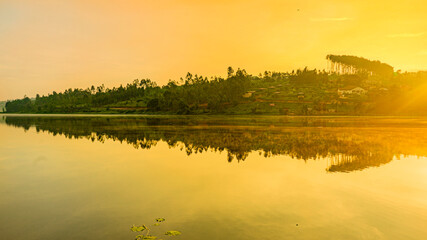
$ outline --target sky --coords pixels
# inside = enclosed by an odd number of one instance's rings
[[[385,62],[404,71],[427,70],[427,3],[423,0],[368,0],[309,0],[215,0],[199,1],[187,0],[112,0],[108,1],[88,0],[0,0],[0,100],[20,98],[26,95],[33,98],[37,93],[45,95],[53,91],[60,92],[69,88],[83,88],[105,84],[108,88],[125,84],[137,79],[149,78],[161,85],[166,84],[169,79],[177,80],[188,72],[205,76],[226,76],[226,67],[243,68],[253,75],[265,71],[287,71],[304,67],[326,69],[326,54],[348,54]]]

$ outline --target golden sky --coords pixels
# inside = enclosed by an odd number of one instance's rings
[[[0,0],[0,100],[20,98],[26,95],[34,97],[36,93],[45,94],[70,88],[83,88],[104,83],[108,88],[127,83],[137,78],[149,78],[163,85],[170,79],[178,79],[189,72],[207,75],[225,76],[227,66],[244,68],[250,73],[256,74],[265,70],[284,71],[306,67],[322,69],[326,67],[325,56],[330,53],[355,55],[386,62],[398,69],[411,71],[427,69],[427,4],[425,0],[410,1],[394,0],[310,0],[265,0],[261,1],[225,0],[194,1],[190,0],[119,0],[102,1],[94,0],[42,0],[38,1]]]

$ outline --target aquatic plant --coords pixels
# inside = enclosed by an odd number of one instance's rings
[[[133,233],[134,232],[139,234],[135,237],[136,240],[153,239],[158,239],[158,237],[150,234],[151,228],[146,225],[142,224],[144,225],[137,226],[133,225],[130,229]],[[171,230],[164,233],[165,236],[176,236],[181,235],[181,232],[175,230]],[[154,227],[158,226],[165,221],[165,218],[157,218],[156,220],[155,218],[155,223],[153,225]]]

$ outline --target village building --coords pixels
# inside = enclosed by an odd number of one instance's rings
[[[349,87],[340,88],[338,89],[338,93],[340,96],[345,95],[362,95],[367,93],[367,90],[364,89],[360,87],[348,86]]]
[[[248,98],[252,97],[252,96],[255,91],[249,91],[242,95],[243,98]]]

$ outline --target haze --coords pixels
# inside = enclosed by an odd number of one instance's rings
[[[267,1],[159,1],[70,1],[38,1],[0,0],[0,100],[20,98],[26,95],[34,97],[36,93],[45,94],[70,88],[84,88],[94,85],[106,84],[107,88],[127,83],[137,78],[149,78],[161,85],[172,79],[177,79],[189,72],[210,76],[215,75],[225,76],[227,66],[246,68],[249,73],[256,74],[265,70],[284,71],[306,67],[322,69],[326,67],[325,56],[330,53],[355,55],[386,62],[398,69],[413,71],[427,69],[427,4],[423,1]]]

